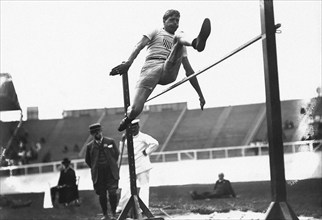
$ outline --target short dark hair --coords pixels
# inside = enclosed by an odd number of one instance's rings
[[[164,15],[163,18],[163,22],[169,18],[170,17],[174,15],[178,16],[179,18],[180,16],[180,12],[176,10],[172,9],[168,10],[167,10]]]

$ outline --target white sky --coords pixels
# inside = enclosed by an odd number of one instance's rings
[[[189,59],[195,71],[200,70],[210,65],[244,43],[261,33],[259,1],[105,1],[9,1],[1,0],[1,58],[0,72],[11,74],[26,120],[26,107],[39,106],[39,119],[60,118],[63,110],[118,107],[123,107],[123,94],[121,77],[108,75],[112,68],[128,58],[134,46],[144,33],[155,27],[162,27],[162,16],[167,9],[178,9],[181,13],[180,29],[190,36],[196,36],[199,32],[202,21],[206,17],[210,18],[212,25],[212,32],[207,43],[205,51],[201,53],[188,49]],[[280,93],[281,100],[311,98],[316,96],[316,88],[322,84],[321,71],[321,0],[303,1],[278,0],[274,2],[275,23],[281,23],[282,34],[276,34]],[[198,78],[206,100],[206,107],[211,107],[255,103],[265,102],[265,92],[262,49],[262,43],[259,41],[225,61],[202,74]],[[186,83],[148,103],[155,104],[178,102],[187,102],[190,109],[199,107],[198,96],[189,83]],[[145,57],[145,48],[129,70],[130,83],[130,92],[132,93]],[[169,86],[158,86],[153,95],[165,89]],[[186,76],[181,69],[177,81]],[[9,114],[1,113],[1,119],[5,121]]]

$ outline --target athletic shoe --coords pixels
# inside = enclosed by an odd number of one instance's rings
[[[125,117],[125,119],[124,117],[120,123],[118,130],[119,132],[120,130],[120,132],[125,130],[127,128],[128,124],[130,124],[132,120],[127,117]]]
[[[198,51],[199,52],[203,51],[204,50],[207,39],[209,36],[211,31],[211,27],[210,20],[207,18],[206,18],[203,23],[199,34],[197,38],[194,39],[192,43],[192,47]]]

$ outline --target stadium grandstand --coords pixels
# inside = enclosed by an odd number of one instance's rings
[[[209,108],[203,110],[195,109],[189,110],[186,103],[172,103],[168,104],[146,106],[140,117],[142,131],[150,134],[161,143],[157,153],[168,153],[181,151],[213,149],[234,149],[238,146],[248,146],[252,147],[245,153],[254,155],[258,155],[258,145],[267,144],[266,103]],[[12,142],[6,157],[14,160],[14,165],[18,165],[22,150],[26,151],[29,158],[19,165],[29,163],[27,164],[43,163],[59,161],[66,156],[72,159],[84,159],[84,148],[90,139],[88,132],[88,124],[100,122],[106,135],[114,138],[118,144],[122,136],[117,130],[118,124],[124,113],[122,108],[106,108],[104,109],[91,109],[64,111],[62,119],[45,120],[29,119],[23,122]],[[309,100],[290,100],[281,102],[283,135],[284,143],[316,139],[321,139],[322,107],[322,100],[320,96]],[[6,146],[19,122],[0,122],[0,146]],[[241,156],[246,152],[238,150],[230,150],[230,156]],[[211,156],[215,158],[224,156],[226,150],[217,151]],[[161,160],[159,155],[151,158],[155,162]],[[185,153],[185,157],[189,157],[189,153]],[[174,160],[169,154],[169,160]]]

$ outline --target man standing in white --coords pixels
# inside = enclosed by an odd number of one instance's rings
[[[159,145],[158,141],[149,135],[144,133],[140,132],[139,119],[132,120],[133,145],[135,160],[136,174],[137,180],[140,187],[139,196],[145,205],[149,208],[149,173],[152,168],[152,164],[151,164],[149,156],[157,149]],[[131,195],[130,187],[126,187],[125,189],[122,189],[121,196],[118,206],[116,210],[117,213],[122,211],[125,207],[125,206]],[[125,136],[124,134],[120,143],[120,148],[125,147],[126,145]],[[122,145],[125,144],[125,146]]]

